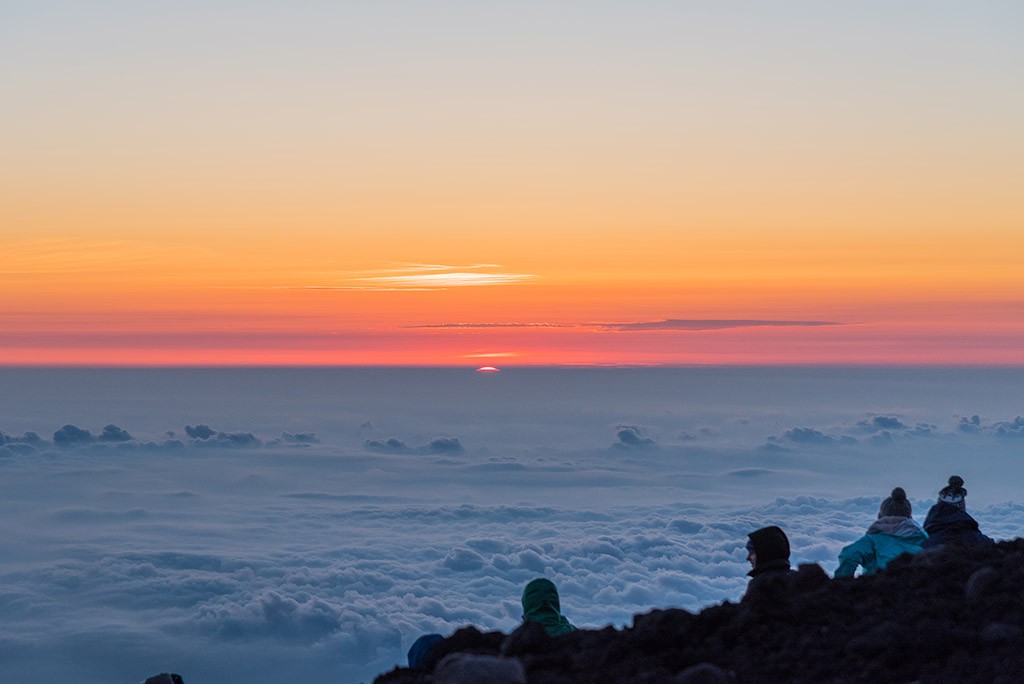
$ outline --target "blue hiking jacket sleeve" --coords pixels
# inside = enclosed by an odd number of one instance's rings
[[[839,555],[839,565],[835,573],[835,577],[853,576],[858,566],[863,567],[862,574],[872,574],[882,569],[893,559],[905,553],[918,553],[928,536],[914,519],[890,516],[878,519],[862,537],[842,549]]]

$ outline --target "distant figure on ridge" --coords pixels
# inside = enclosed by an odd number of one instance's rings
[[[835,578],[853,576],[858,566],[863,567],[862,574],[867,575],[872,574],[884,568],[891,560],[904,553],[918,553],[928,536],[924,529],[912,517],[912,508],[904,490],[898,486],[881,503],[877,519],[862,537],[842,549],[839,555],[839,565],[835,573]]]
[[[954,475],[949,478],[948,485],[940,490],[937,503],[931,507],[923,524],[929,538],[921,545],[924,549],[941,547],[950,544],[965,546],[988,546],[995,543],[992,539],[981,533],[977,521],[965,511],[967,490],[963,487],[964,481],[961,477]]]
[[[183,684],[183,679],[179,674],[173,673],[162,673],[150,677],[145,680],[144,684]]]
[[[409,668],[418,668],[425,667],[434,645],[443,640],[443,636],[435,633],[421,635],[412,645],[407,654]]]
[[[558,636],[576,631],[576,627],[560,613],[560,601],[557,589],[553,582],[545,578],[537,578],[528,583],[524,589],[522,599],[523,618],[524,622],[535,622],[541,624],[549,636]]]
[[[788,538],[783,530],[776,526],[769,526],[756,530],[748,535],[749,540],[746,544],[747,558],[753,568],[747,574],[752,578],[771,573],[787,573],[792,572],[790,562],[790,547]]]

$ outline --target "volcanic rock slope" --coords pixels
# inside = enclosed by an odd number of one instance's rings
[[[437,684],[447,679],[443,659],[450,654],[474,654],[518,660],[529,684],[694,684],[698,682],[871,682],[875,683],[1024,682],[1024,539],[1018,538],[981,550],[948,548],[899,557],[882,572],[869,577],[829,579],[818,565],[806,565],[790,575],[763,576],[752,582],[741,602],[711,606],[696,614],[680,609],[655,610],[634,616],[632,628],[585,630],[551,639],[536,625],[525,625],[508,635],[465,627],[437,644],[425,669],[398,668],[375,679],[375,684]],[[486,665],[488,657],[473,660]]]

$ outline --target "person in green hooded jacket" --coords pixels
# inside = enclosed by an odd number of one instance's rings
[[[560,602],[557,589],[553,582],[545,578],[537,578],[528,583],[524,589],[522,597],[523,618],[524,622],[535,622],[541,624],[549,636],[558,636],[576,631],[576,627],[560,613]]]
[[[891,495],[882,501],[877,519],[869,528],[864,536],[842,549],[839,555],[839,565],[835,573],[835,578],[853,576],[858,566],[862,567],[862,574],[872,574],[882,569],[894,558],[905,553],[918,553],[929,534],[912,517],[912,508],[904,490],[899,486],[892,490]]]

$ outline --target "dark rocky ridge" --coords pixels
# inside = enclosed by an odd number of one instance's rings
[[[979,550],[950,547],[895,559],[884,571],[873,576],[830,580],[818,565],[802,566],[796,574],[758,578],[739,603],[724,602],[695,614],[681,609],[657,610],[634,616],[632,628],[586,630],[551,639],[536,625],[524,625],[509,635],[465,627],[437,644],[431,656],[431,667],[449,653],[489,654],[520,659],[529,684],[690,684],[696,682],[917,682],[925,684],[977,682],[1006,683],[1024,681],[1024,539],[1019,538]],[[397,668],[374,679],[375,684],[426,684],[435,680],[430,669]],[[694,668],[706,663],[716,667]]]

